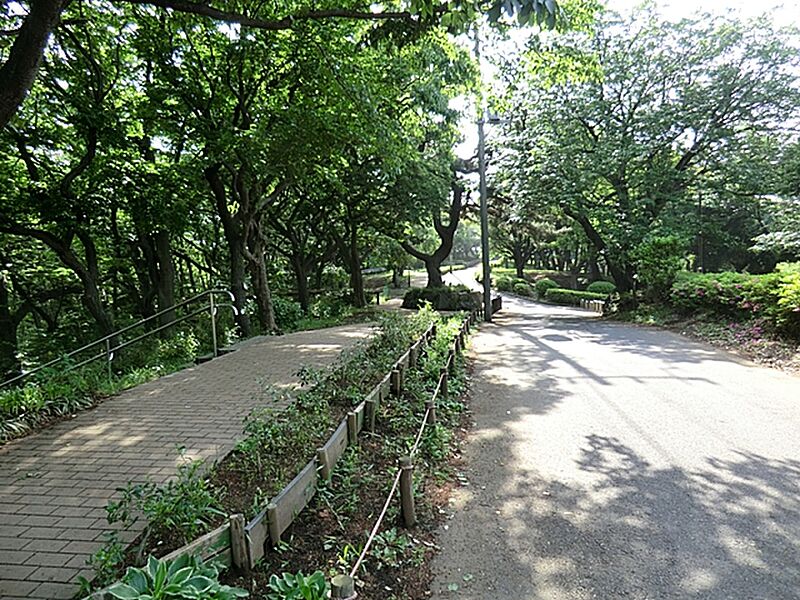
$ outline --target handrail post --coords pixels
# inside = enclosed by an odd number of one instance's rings
[[[106,353],[107,369],[109,383],[112,379],[112,362],[113,356],[111,352],[111,343],[110,339],[106,339],[105,342]]]
[[[211,322],[211,329],[212,339],[213,355],[215,358],[218,356],[217,335],[216,329],[215,310],[214,296],[213,292],[209,294],[209,306]]]

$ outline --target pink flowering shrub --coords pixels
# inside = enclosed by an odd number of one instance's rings
[[[684,313],[709,312],[739,321],[761,318],[767,327],[800,336],[800,263],[780,264],[775,272],[763,275],[754,275],[732,272],[715,273],[711,274],[681,273],[671,288],[670,303]]]

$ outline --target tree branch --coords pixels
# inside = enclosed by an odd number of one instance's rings
[[[343,9],[312,10],[302,12],[279,19],[261,19],[252,17],[239,13],[221,10],[207,5],[184,0],[121,0],[130,4],[150,5],[185,13],[195,14],[208,17],[230,23],[238,24],[244,27],[268,30],[280,30],[291,29],[297,21],[336,18],[366,20],[382,20],[393,19],[414,20],[412,14],[406,11],[394,12],[374,12]]]

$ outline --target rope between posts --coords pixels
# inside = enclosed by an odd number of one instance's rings
[[[417,435],[414,443],[410,452],[410,456],[414,457],[418,450],[419,445],[421,441],[424,431],[428,422],[428,418],[430,413],[430,408],[427,408],[425,414],[423,417],[422,423]]]
[[[392,487],[380,514],[373,528],[363,549],[349,575],[352,579],[356,573],[367,553],[377,534],[380,526],[387,512],[399,484],[402,470],[398,468]]]

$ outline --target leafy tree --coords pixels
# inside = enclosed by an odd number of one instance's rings
[[[752,193],[753,181],[740,182],[729,167],[746,162],[755,155],[753,136],[781,136],[783,125],[800,103],[796,71],[796,31],[772,28],[767,20],[744,23],[725,18],[700,17],[673,23],[659,21],[650,11],[637,12],[626,22],[611,14],[599,22],[593,34],[554,38],[550,44],[531,47],[521,67],[510,75],[514,82],[509,103],[514,106],[513,121],[506,131],[510,150],[505,162],[520,186],[535,185],[547,190],[552,202],[579,225],[594,248],[602,255],[620,291],[631,290],[635,268],[632,253],[648,234],[668,228],[685,214],[692,214],[692,191],[711,176],[723,178],[734,194]]]

